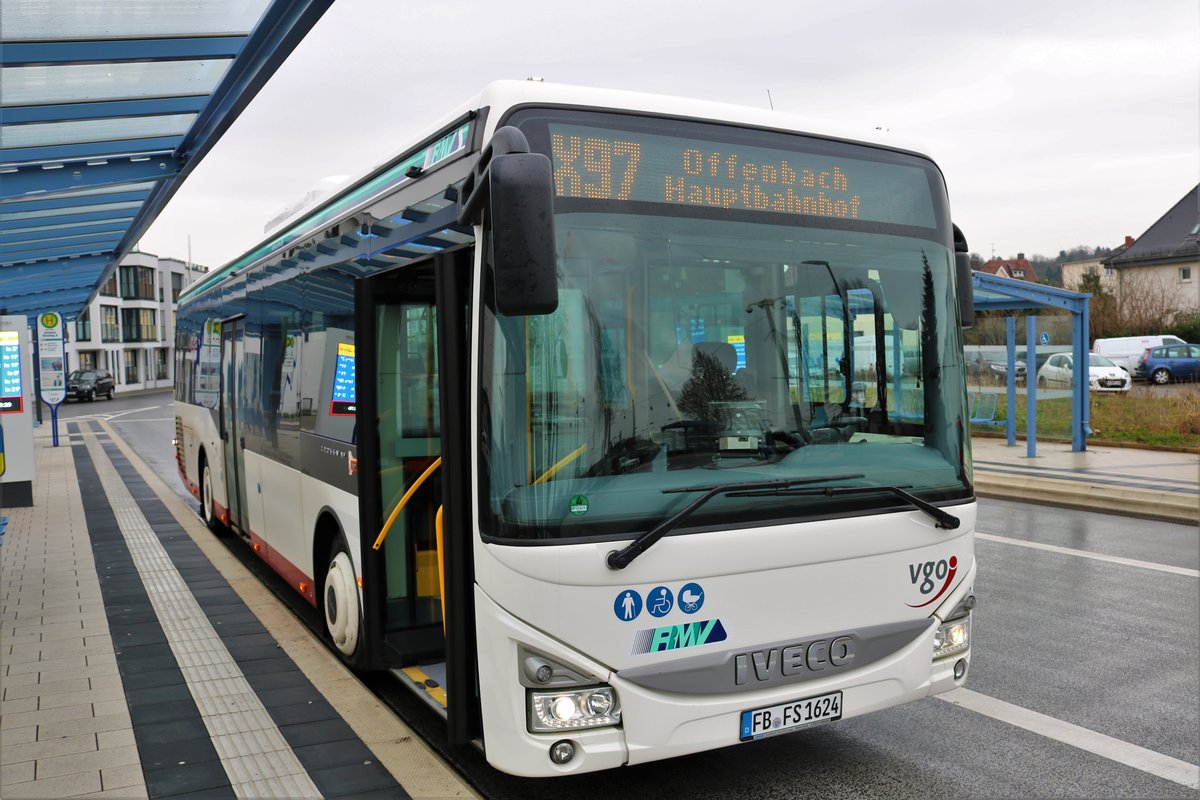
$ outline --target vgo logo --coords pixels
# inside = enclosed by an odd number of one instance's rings
[[[911,582],[923,596],[930,594],[941,581],[941,587],[934,596],[924,602],[917,604],[907,604],[914,609],[926,606],[934,602],[944,594],[952,584],[956,575],[958,562],[956,556],[951,556],[948,560],[944,559],[908,565]]]

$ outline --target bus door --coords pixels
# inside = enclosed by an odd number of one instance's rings
[[[466,450],[465,367],[468,356],[464,305],[469,294],[471,250],[466,248],[361,280],[358,289],[358,379],[359,419],[376,421],[373,431],[360,428],[358,458],[360,513],[363,534],[364,628],[368,642],[378,642],[377,665],[397,668],[417,686],[434,687],[427,697],[447,711],[452,729],[461,729],[458,741],[469,740],[474,703],[473,671],[474,628],[461,620],[473,606],[473,583],[463,579],[461,565],[470,560],[464,521],[469,518],[470,499],[465,489],[468,459],[456,449]],[[453,695],[456,686],[466,686],[456,715]]]
[[[220,405],[221,434],[224,459],[224,471],[229,517],[227,523],[244,532],[249,531],[244,516],[246,512],[246,499],[243,476],[245,471],[244,456],[244,437],[242,433],[241,383],[243,379],[245,318],[239,317],[221,322],[221,382]]]

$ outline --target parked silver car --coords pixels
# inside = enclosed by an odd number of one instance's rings
[[[1089,353],[1088,376],[1089,390],[1095,392],[1114,392],[1121,393],[1129,391],[1132,381],[1128,373],[1111,360],[1099,354]],[[1057,353],[1050,356],[1037,372],[1037,384],[1039,388],[1069,388],[1073,387],[1074,369],[1073,353]]]

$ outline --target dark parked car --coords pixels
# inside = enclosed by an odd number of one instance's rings
[[[976,353],[974,357],[967,360],[968,377],[977,383],[984,383],[1007,384],[1007,365],[1006,360],[998,360],[984,359],[981,353]],[[1015,384],[1024,385],[1027,372],[1026,362],[1018,359],[1015,363]]]
[[[1194,344],[1160,346],[1148,349],[1143,355],[1137,366],[1136,376],[1160,385],[1175,381],[1189,381],[1200,380],[1200,345]]]
[[[67,398],[92,401],[98,396],[104,396],[111,400],[113,396],[115,385],[115,381],[111,373],[102,369],[74,370],[68,377]]]

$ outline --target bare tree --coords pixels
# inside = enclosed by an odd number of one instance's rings
[[[1167,329],[1172,321],[1181,310],[1176,289],[1161,273],[1149,270],[1125,269],[1120,271],[1116,302],[1118,323],[1122,329],[1132,334],[1148,334],[1159,333]]]

